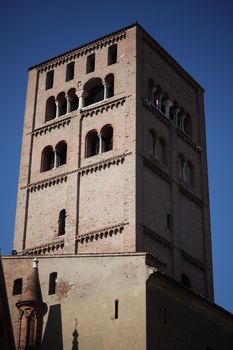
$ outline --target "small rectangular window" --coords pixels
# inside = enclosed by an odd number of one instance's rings
[[[19,278],[14,280],[13,289],[13,293],[11,294],[15,295],[18,295],[22,293],[22,278]]]
[[[74,77],[74,70],[75,62],[70,62],[72,63],[67,64],[66,69],[66,81],[69,81],[73,79]]]
[[[111,45],[108,49],[108,65],[111,65],[116,63],[117,61],[117,44],[113,44],[115,45]]]
[[[52,88],[53,87],[54,77],[54,72],[53,70],[48,72],[47,71],[46,78],[46,85],[45,89],[47,90]]]
[[[172,230],[173,223],[172,222],[172,218],[171,214],[167,214],[167,228],[170,230]]]
[[[95,53],[92,54],[88,56],[87,55],[86,69],[86,73],[89,73],[94,71],[95,69]]]
[[[115,319],[118,319],[119,313],[119,301],[117,300],[115,300],[115,317],[114,315]]]
[[[49,279],[49,287],[48,294],[51,295],[55,294],[56,292],[57,276],[57,272],[52,272],[51,274],[50,272]]]

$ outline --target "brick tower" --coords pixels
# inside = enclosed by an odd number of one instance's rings
[[[205,131],[203,99],[203,88],[168,54],[161,47],[140,25],[135,24],[30,68],[28,85],[18,194],[14,246],[18,253],[35,255],[150,252],[156,266],[171,277],[213,299],[212,266]]]

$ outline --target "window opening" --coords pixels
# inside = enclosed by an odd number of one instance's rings
[[[52,96],[48,98],[46,102],[45,118],[45,122],[46,122],[55,118],[56,116],[56,109],[55,98]]]
[[[183,286],[187,288],[191,288],[191,282],[189,278],[186,274],[182,274],[181,277],[181,282]]]
[[[65,234],[66,218],[66,211],[67,210],[63,209],[59,212],[58,228],[58,235],[63,235]]]
[[[94,71],[95,69],[95,53],[92,54],[88,56],[87,55],[86,68],[86,73],[89,73]]]
[[[15,295],[18,295],[22,293],[22,278],[19,278],[14,280],[13,289],[13,293],[11,294]]]
[[[66,69],[66,81],[69,81],[73,79],[74,77],[74,70],[75,62],[70,62],[72,63],[67,64]]]
[[[44,172],[50,170],[54,168],[54,152],[52,147],[50,146],[46,146],[42,153],[41,170],[41,172]]]
[[[110,98],[110,97],[114,96],[114,75],[112,74],[108,74],[110,75],[106,76],[105,80],[106,86],[106,98]]]
[[[66,164],[67,156],[67,144],[63,141],[62,141],[58,143],[56,147],[56,167],[58,167],[62,165]]]
[[[73,88],[68,91],[69,107],[69,111],[67,112],[71,112],[78,109],[79,105],[79,100],[76,94],[76,92],[74,88]]]
[[[96,155],[99,153],[99,146],[100,142],[99,141],[99,137],[97,131],[93,130],[89,132],[86,137],[86,158],[89,157]]]
[[[119,315],[119,301],[117,300],[115,300],[115,314],[114,318],[117,319],[118,319]]]
[[[49,279],[49,287],[48,294],[51,295],[55,294],[56,293],[57,277],[57,272],[52,272],[51,274],[50,272]]]
[[[102,148],[101,152],[106,152],[112,150],[113,146],[113,130],[112,126],[108,125],[102,128],[104,129],[101,130]]]
[[[172,218],[171,214],[168,213],[167,216],[167,227],[170,231],[172,228]]]
[[[65,94],[66,93],[62,92],[57,96],[58,108],[58,117],[66,114],[67,112],[67,100],[65,96]]]
[[[111,65],[116,63],[117,61],[117,44],[113,44],[115,45],[111,45],[108,49],[108,65]]]
[[[45,89],[47,90],[52,88],[53,87],[54,77],[54,72],[53,70],[48,72],[47,71],[46,78],[46,84]]]

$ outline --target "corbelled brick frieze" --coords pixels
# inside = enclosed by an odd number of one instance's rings
[[[143,228],[143,234],[153,240],[167,248],[167,249],[172,250],[173,248],[173,244],[166,239],[160,236],[160,235],[146,227],[147,226],[141,225]]]
[[[125,96],[114,100],[105,102],[101,101],[98,106],[91,107],[84,107],[84,109],[81,109],[81,117],[86,117],[90,116],[97,115],[100,113],[106,112],[113,109],[123,105],[125,102],[127,97],[129,97],[130,96]]]
[[[181,255],[182,259],[188,262],[189,263],[190,263],[199,269],[206,272],[207,268],[203,263],[191,256],[185,252],[181,250]]]
[[[204,204],[202,200],[200,199],[190,191],[181,184],[179,182],[179,192],[183,195],[187,197],[190,201],[192,201],[196,204],[201,208],[203,208]]]
[[[106,238],[110,236],[116,235],[123,232],[124,228],[130,223],[126,222],[121,222],[121,223],[103,228],[99,229],[98,230],[89,232],[84,234],[78,235],[76,237],[77,242],[82,243],[86,243],[91,242],[94,240],[96,240]]]
[[[146,263],[151,266],[154,267],[154,263],[162,266],[167,266],[167,262],[159,257],[152,254],[148,252],[146,258]]]
[[[18,254],[25,255],[41,255],[49,253],[53,253],[64,248],[64,239],[57,239],[55,240],[47,243],[32,247],[28,249],[23,250],[23,251],[18,253]]]
[[[72,117],[75,117],[73,116],[71,117],[70,113],[68,117],[64,118],[60,117],[58,119],[54,119],[52,123],[51,122],[44,126],[36,129],[32,132],[32,135],[37,137],[39,135],[46,134],[47,132],[51,132],[52,130],[59,129],[62,127],[68,126],[70,123]]]
[[[31,192],[33,192],[47,188],[58,184],[67,181],[67,176],[74,173],[80,173],[82,176],[90,174],[94,172],[100,171],[110,167],[111,166],[122,164],[125,160],[125,157],[133,153],[131,152],[125,152],[125,153],[97,162],[88,165],[83,167],[78,168],[74,170],[64,173],[58,175],[53,177],[47,178],[43,180],[21,187],[21,189],[27,189]]]
[[[151,171],[167,182],[167,183],[171,184],[172,181],[171,177],[156,164],[155,163],[155,162],[150,161],[150,160],[142,155],[141,156],[143,160],[143,165],[145,166]]]
[[[143,107],[150,111],[153,114],[165,125],[168,127],[170,127],[171,124],[169,119],[168,119],[162,114],[161,113],[158,108],[156,108],[153,104],[148,101],[145,101],[144,99],[143,103]]]
[[[116,43],[121,40],[126,38],[126,32],[127,31],[123,30],[122,31],[114,33],[113,34],[108,36],[92,42],[79,48],[72,50],[62,55],[31,68],[29,69],[36,68],[41,72],[43,72],[54,68],[63,64],[66,64],[73,60],[74,60],[85,55],[87,55],[95,51],[112,44]]]

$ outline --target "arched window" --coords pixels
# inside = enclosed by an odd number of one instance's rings
[[[184,155],[179,155],[178,159],[179,173],[179,178],[181,179],[187,184],[191,186],[193,186],[194,182],[194,178],[193,169],[192,163],[190,161],[186,161],[183,156]]]
[[[84,86],[84,89],[86,93],[85,104],[85,106],[88,106],[95,103],[103,100],[104,98],[104,87],[100,78],[92,78],[94,79],[90,79]]]
[[[110,74],[105,77],[106,89],[106,98],[110,98],[110,97],[114,96],[114,75],[112,74]]]
[[[68,103],[69,105],[68,112],[73,112],[71,111],[77,110],[77,109],[79,105],[79,100],[76,94],[76,90],[73,88],[68,91]]]
[[[191,116],[188,114],[187,113],[184,119],[183,126],[183,131],[190,136],[192,136],[192,123]]]
[[[189,278],[186,274],[181,274],[181,282],[184,287],[188,288],[192,288],[190,279]]]
[[[184,116],[184,112],[182,109],[178,112],[177,117],[177,124],[180,129],[183,130],[183,122]]]
[[[185,182],[189,185],[191,186],[193,184],[192,165],[190,162],[186,162],[184,163],[183,174],[183,178],[184,182]]]
[[[148,86],[148,98],[149,102],[153,103],[153,96],[155,88],[155,85],[153,80],[151,79],[149,79]]]
[[[170,118],[175,124],[176,122],[176,118],[178,107],[178,105],[176,101],[173,101],[173,105],[170,110]]]
[[[58,108],[58,117],[66,114],[67,112],[67,100],[65,96],[65,94],[66,93],[62,92],[57,96]]]
[[[45,115],[45,122],[46,122],[55,118],[56,116],[56,107],[55,100],[54,96],[52,96],[48,98],[46,102]]]
[[[159,139],[153,129],[150,132],[150,137],[149,152],[150,154],[153,158],[161,163],[165,163],[166,161],[166,154],[165,156],[166,150],[166,144],[164,139],[160,137]]]
[[[54,168],[54,152],[52,147],[50,146],[46,146],[48,147],[45,147],[42,153],[41,162],[41,172],[44,172],[50,170]]]
[[[161,99],[161,110],[165,115],[166,113],[166,104],[169,99],[169,97],[167,93],[164,93]]]
[[[155,106],[160,110],[161,110],[161,102],[162,94],[162,90],[160,86],[157,86],[155,90],[154,90],[152,102],[154,105]]]
[[[96,130],[90,130],[86,136],[86,154],[85,156],[86,158],[89,157],[96,155],[99,153],[99,146],[100,142],[98,134]]]
[[[59,212],[58,228],[58,235],[63,235],[65,234],[66,218],[66,211],[67,210],[63,209]]]
[[[111,125],[107,125],[102,128],[101,133],[102,147],[101,152],[106,152],[112,150],[113,146],[113,129]]]
[[[58,167],[62,165],[66,164],[67,154],[67,146],[66,142],[62,141],[56,145],[56,167]]]
[[[22,293],[22,278],[17,278],[19,279],[15,279],[14,282],[13,286],[13,290],[12,294],[14,295],[18,295]]]

